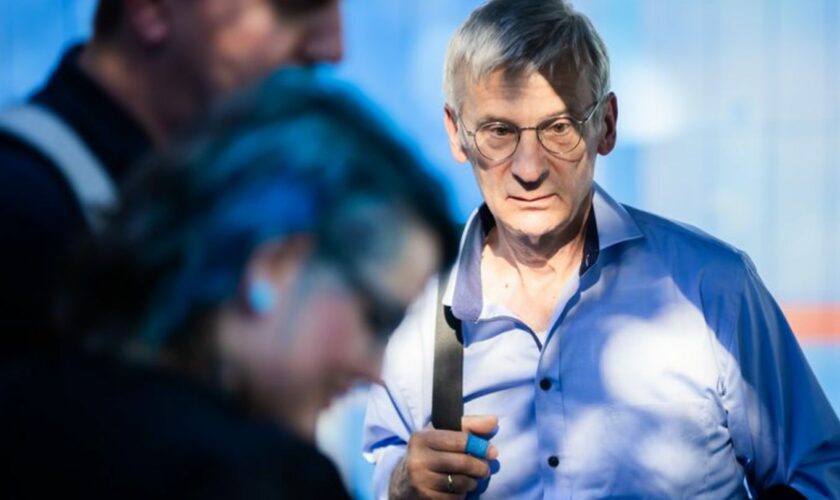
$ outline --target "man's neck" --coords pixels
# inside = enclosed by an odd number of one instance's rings
[[[503,260],[521,274],[537,276],[548,274],[565,274],[566,270],[579,267],[584,248],[586,223],[591,207],[591,199],[575,214],[566,226],[550,233],[536,236],[514,232],[497,223],[486,239],[486,254]]]
[[[141,60],[110,44],[93,40],[84,47],[80,55],[79,66],[82,71],[121,105],[137,122],[146,132],[155,145],[159,146],[167,142],[193,118],[196,107],[192,99],[183,99],[184,93],[157,68],[147,61]]]
[[[500,224],[496,225],[487,238],[482,256],[481,268],[483,293],[486,300],[505,305],[535,331],[545,331],[560,294],[568,281],[579,270],[584,250],[586,236],[585,231],[587,218],[591,209],[591,202],[588,202],[564,229],[545,236],[533,237],[508,231]]]

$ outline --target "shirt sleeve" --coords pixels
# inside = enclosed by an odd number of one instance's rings
[[[748,257],[743,256],[744,267],[740,296],[736,298],[728,345],[730,363],[724,375],[725,394],[724,398],[732,440],[739,460],[744,467],[749,487],[756,494],[774,485],[783,484],[791,486],[808,498],[837,498],[840,494],[840,423],[808,364],[800,347],[780,308],[761,281]]]
[[[411,306],[405,319],[393,334],[385,353],[381,383],[372,386],[367,403],[363,435],[363,454],[368,461],[375,464],[373,480],[375,499],[387,499],[390,479],[393,470],[405,454],[407,445],[412,433],[424,427],[430,418],[431,380],[431,369],[433,361],[434,312],[437,300],[437,279],[432,279],[419,299]]]
[[[388,500],[390,478],[396,466],[405,454],[407,443],[412,431],[399,413],[399,403],[393,400],[385,387],[378,385],[373,388],[369,397],[365,421],[364,434],[364,456],[370,462],[375,464],[373,478],[374,498]]]

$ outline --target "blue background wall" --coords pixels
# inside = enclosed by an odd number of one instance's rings
[[[840,2],[833,0],[578,0],[574,4],[590,17],[607,42],[613,62],[613,87],[619,98],[619,146],[613,154],[598,161],[597,178],[618,200],[699,226],[749,252],[770,289],[782,303],[836,309],[840,301]],[[475,0],[349,0],[345,2],[347,58],[335,71],[371,96],[428,159],[432,169],[446,180],[455,212],[463,219],[480,201],[469,168],[454,163],[450,158],[442,125],[442,58],[450,34],[479,2]],[[39,84],[64,46],[88,33],[94,0],[0,0],[0,105],[21,98]],[[367,495],[367,468],[358,460],[358,431],[363,394],[358,392],[325,417],[321,442],[338,459],[359,497]],[[827,331],[801,334],[802,344],[836,409],[840,406],[840,337]],[[836,334],[840,325],[822,323]]]

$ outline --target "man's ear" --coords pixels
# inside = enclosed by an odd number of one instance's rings
[[[136,38],[143,46],[150,47],[158,46],[168,39],[171,33],[172,27],[171,11],[167,0],[124,0],[126,21]]]
[[[460,137],[459,130],[459,124],[454,111],[448,106],[444,106],[444,122],[448,136],[451,153],[454,159],[459,163],[464,163],[468,160],[468,156]]]
[[[254,286],[258,285],[262,287],[269,286],[280,302],[289,295],[295,277],[301,270],[305,263],[312,253],[312,239],[305,236],[293,236],[282,239],[274,240],[263,243],[254,251],[249,259],[241,288],[247,304],[253,309],[253,304],[250,304],[254,290]]]
[[[618,115],[617,97],[611,91],[604,106],[603,116],[601,126],[602,131],[599,140],[597,152],[602,155],[607,155],[614,149],[617,138],[617,131],[616,127]]]

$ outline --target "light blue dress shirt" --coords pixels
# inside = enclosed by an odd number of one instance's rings
[[[481,285],[480,257],[488,220],[485,206],[472,216],[463,235],[461,251],[443,300],[462,321],[464,344],[464,413],[498,415],[500,428],[492,440],[500,454],[493,474],[472,496],[503,499],[640,497],[649,498],[745,498],[775,483],[790,484],[809,498],[840,497],[840,423],[813,375],[783,315],[744,253],[698,230],[616,203],[596,184],[593,199],[598,238],[595,262],[568,283],[559,299],[548,332],[534,332],[502,305],[484,302]],[[432,282],[393,336],[386,351],[382,384],[372,388],[365,422],[365,456],[376,463],[374,481],[377,498],[386,498],[390,473],[405,452],[411,433],[430,425],[437,282]]]

